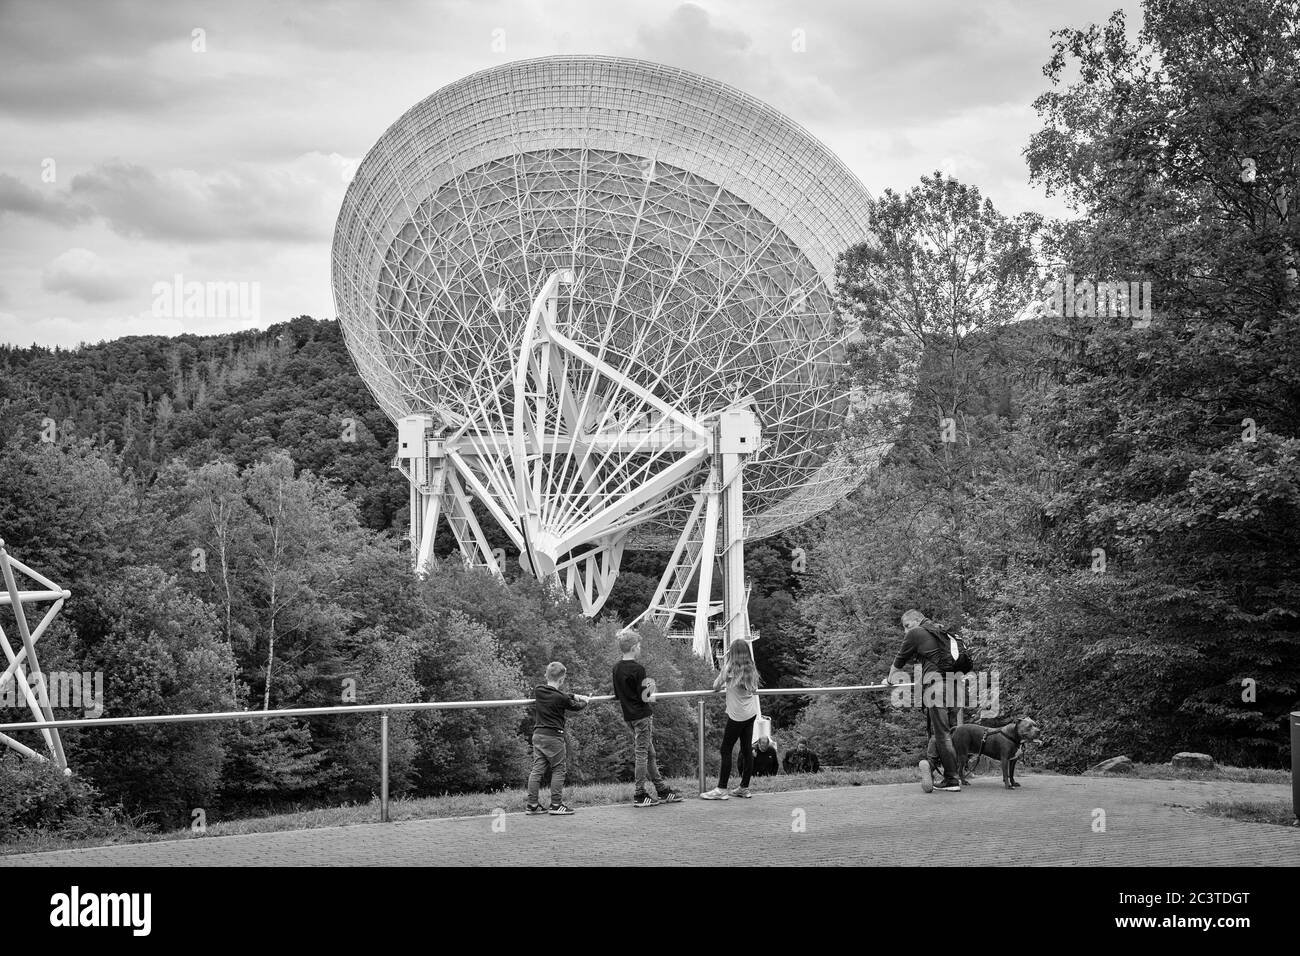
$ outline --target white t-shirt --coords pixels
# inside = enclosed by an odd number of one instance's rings
[[[759,716],[759,699],[756,693],[746,694],[736,683],[728,682],[726,710],[727,716],[733,720],[741,722]]]

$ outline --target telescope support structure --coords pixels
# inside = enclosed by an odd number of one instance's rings
[[[513,373],[478,413],[461,419],[447,412],[408,416],[399,421],[399,450],[396,463],[411,483],[410,541],[417,574],[429,572],[439,519],[445,518],[467,563],[502,574],[505,551],[491,547],[472,505],[476,499],[518,548],[520,565],[542,579],[558,580],[576,596],[588,617],[597,613],[610,595],[630,531],[684,497],[694,495],[694,504],[649,608],[628,625],[629,629],[648,617],[667,631],[678,613],[693,617],[692,646],[698,655],[710,656],[710,641],[750,637],[744,576],[744,462],[760,448],[761,432],[747,399],[700,420],[672,407],[565,333],[562,303],[573,295],[574,277],[567,269],[552,273],[533,302]],[[491,427],[508,407],[510,431]],[[715,593],[713,564],[720,556],[723,574]],[[709,623],[721,614],[720,627]]]

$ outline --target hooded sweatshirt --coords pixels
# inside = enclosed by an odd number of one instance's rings
[[[573,695],[564,692],[547,684],[539,684],[534,689],[535,700],[533,707],[535,724],[533,733],[541,733],[553,736],[564,736],[567,711],[582,709],[585,705],[575,699]]]

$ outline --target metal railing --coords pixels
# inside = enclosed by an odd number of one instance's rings
[[[349,714],[379,713],[380,719],[380,822],[389,822],[389,794],[388,715],[393,712],[432,710],[488,709],[532,706],[534,699],[522,699],[479,701],[449,701],[365,704],[255,711],[241,711],[121,717],[103,717],[0,724],[0,733],[52,729],[57,730],[112,726],[133,726],[241,720],[264,720]],[[698,781],[701,792],[706,789],[705,751],[705,705],[708,698],[725,697],[725,691],[703,690],[658,692],[653,695],[652,702],[680,699],[697,699],[697,757]],[[770,688],[757,690],[760,696],[810,696],[886,690],[915,686],[909,683],[895,684],[878,684],[830,687]],[[590,696],[590,703],[610,702],[617,699],[611,695]]]

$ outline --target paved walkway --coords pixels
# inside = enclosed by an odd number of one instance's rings
[[[682,804],[637,811],[628,805],[582,808],[571,818],[528,817],[516,812],[495,816],[403,822],[185,840],[0,857],[0,866],[405,865],[660,864],[851,865],[924,863],[936,851],[952,864],[1039,865],[1300,865],[1300,829],[1246,823],[1187,811],[1210,800],[1290,800],[1289,786],[1027,775],[1021,790],[1007,793],[996,779],[982,779],[959,794],[923,794],[915,784],[755,794],[755,799],[709,803],[690,797]],[[1098,810],[1104,811],[1105,832],[1093,832]]]

